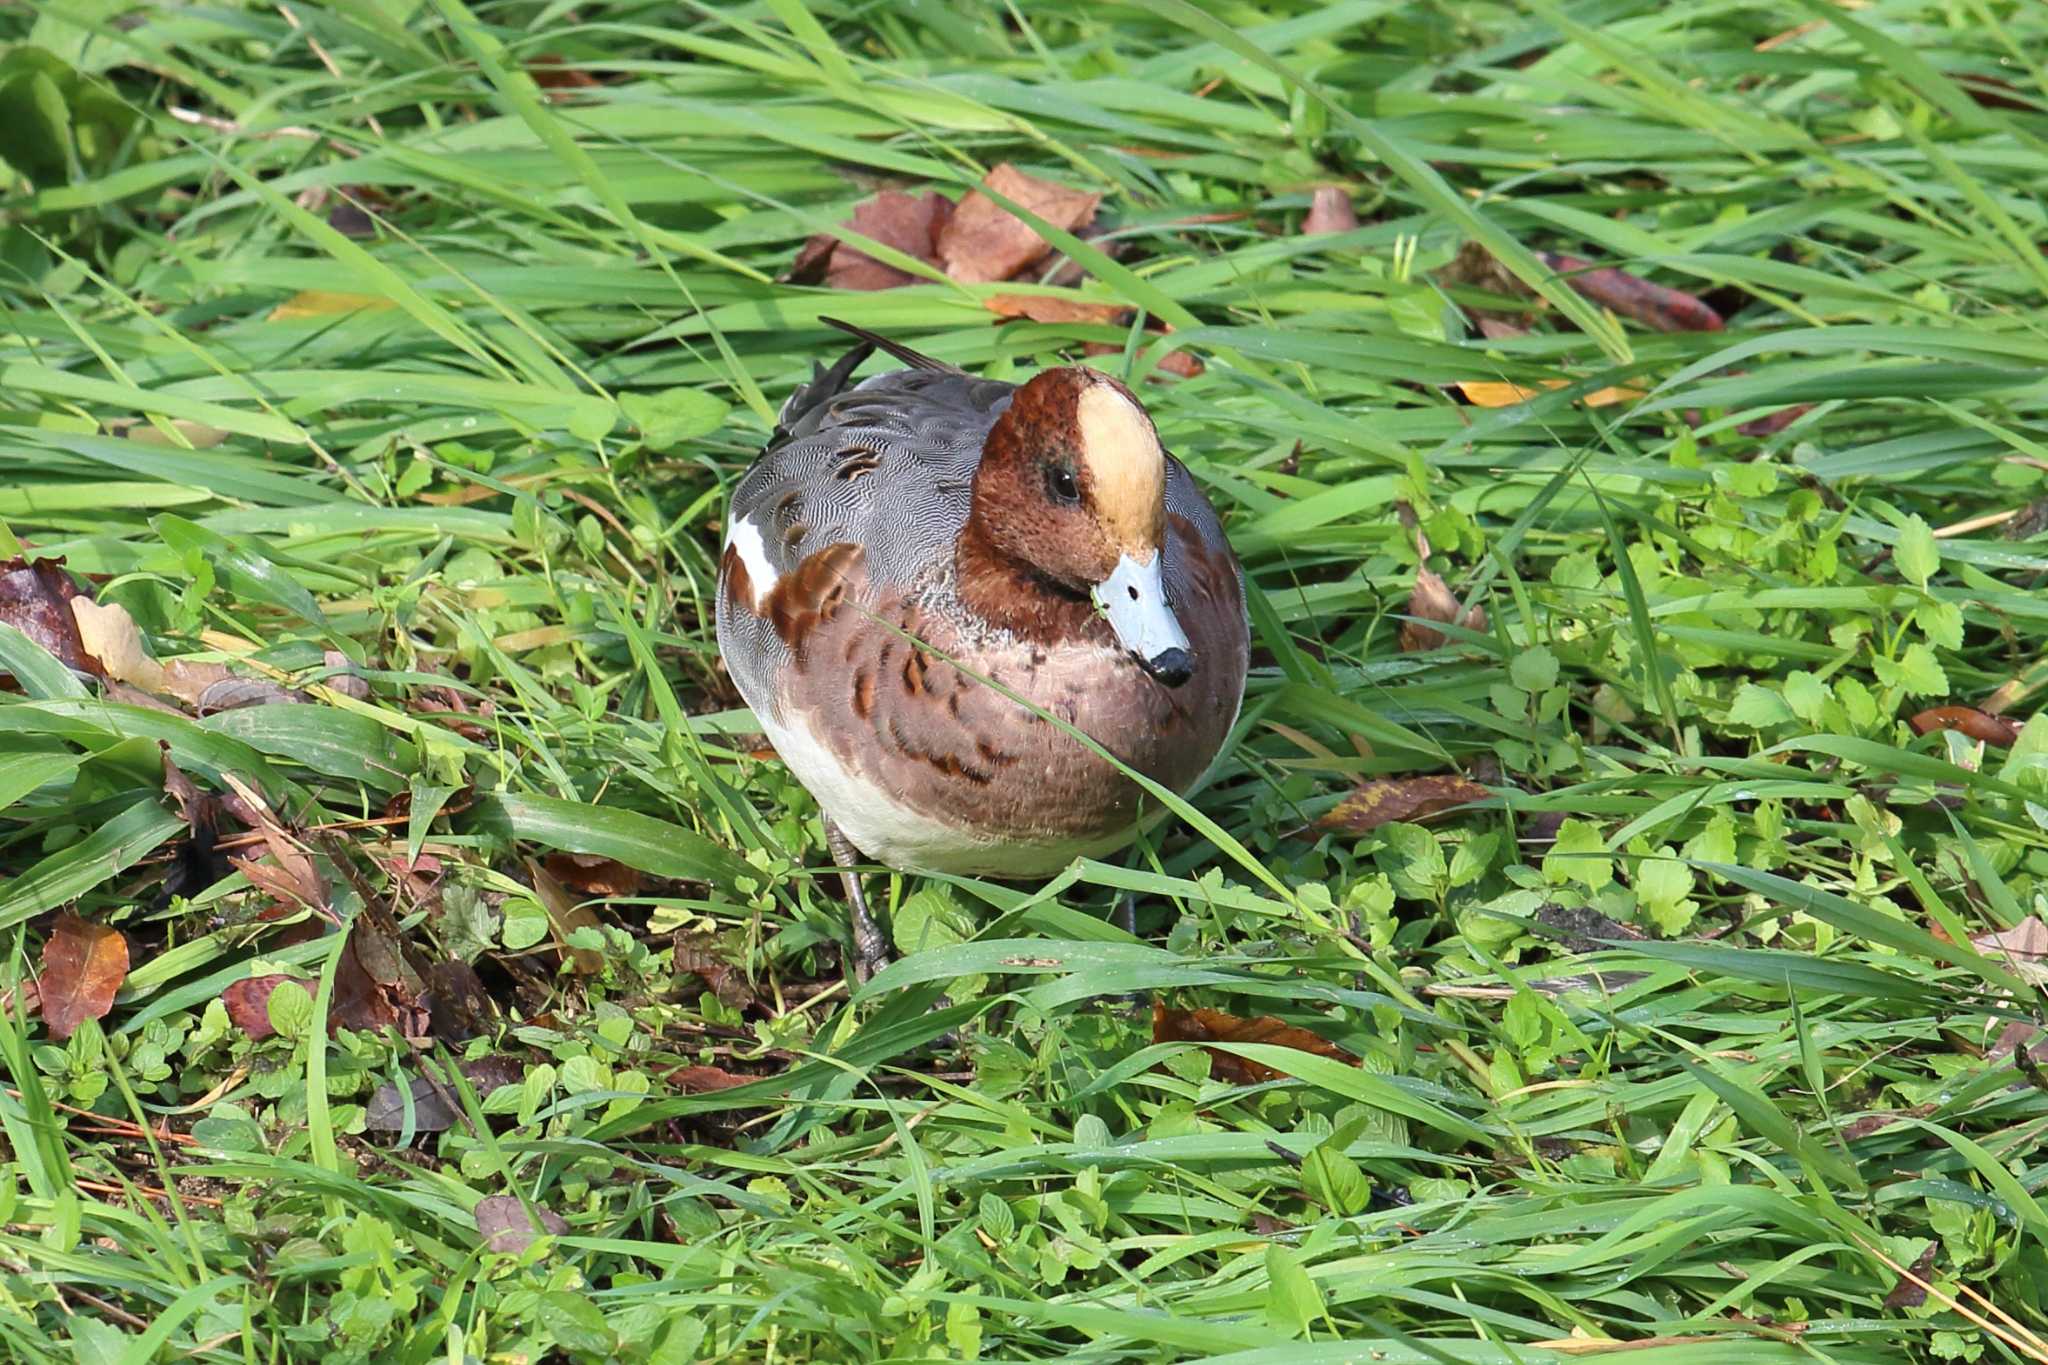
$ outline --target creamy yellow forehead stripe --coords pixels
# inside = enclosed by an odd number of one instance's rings
[[[1118,546],[1143,564],[1157,547],[1163,523],[1164,455],[1148,417],[1129,398],[1113,387],[1098,383],[1084,390],[1078,401],[1075,418],[1081,453],[1089,469],[1096,513]]]

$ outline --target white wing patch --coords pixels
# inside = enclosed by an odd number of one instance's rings
[[[725,543],[736,552],[747,574],[751,590],[750,606],[756,610],[775,586],[779,576],[768,557],[766,544],[759,528],[750,519],[740,518],[730,522]]]

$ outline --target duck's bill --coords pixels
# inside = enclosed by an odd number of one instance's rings
[[[1126,553],[1110,576],[1094,587],[1093,599],[1103,611],[1118,640],[1151,675],[1170,686],[1179,686],[1192,676],[1195,659],[1188,640],[1166,599],[1161,572],[1162,555],[1155,552],[1148,563],[1141,563]]]

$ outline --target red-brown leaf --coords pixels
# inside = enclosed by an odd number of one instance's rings
[[[81,595],[72,578],[61,568],[63,560],[39,558],[31,562],[18,558],[0,562],[0,620],[14,627],[71,668],[105,677],[106,670],[84,645],[70,602]]]
[[[1357,1060],[1319,1036],[1270,1016],[1242,1017],[1214,1009],[1170,1010],[1155,998],[1153,1009],[1153,1043],[1173,1042],[1263,1044],[1286,1047],[1357,1066]],[[1283,1078],[1287,1073],[1268,1065],[1210,1047],[1212,1076],[1236,1084],[1252,1084]]]
[[[643,875],[638,871],[612,859],[592,855],[564,852],[548,854],[543,863],[546,871],[565,886],[585,896],[601,898],[631,897],[638,894],[643,884]]]
[[[129,970],[129,950],[124,936],[114,927],[84,921],[73,914],[60,914],[43,952],[42,971],[38,984],[41,1013],[51,1038],[67,1040],[83,1020],[104,1018]]]
[[[696,1065],[675,1068],[666,1073],[665,1079],[677,1089],[685,1093],[703,1093],[719,1091],[745,1084],[756,1078],[736,1075],[716,1066]]]
[[[968,283],[1007,280],[1043,258],[1052,248],[1036,231],[978,189],[965,195],[937,236],[937,254],[951,278]],[[1092,221],[1100,196],[1031,177],[1005,162],[986,175],[983,184],[1059,229],[1071,232]]]
[[[857,206],[846,228],[911,256],[928,261],[935,261],[939,236],[954,211],[950,202],[937,193],[914,196],[895,191],[885,191]],[[914,283],[917,277],[885,263],[847,243],[839,242],[829,255],[824,275],[832,288],[855,291],[883,290]],[[809,245],[796,262],[801,267],[812,253]]]
[[[1931,1282],[1935,1257],[1940,1243],[1931,1240],[1913,1265],[1910,1276],[1902,1274],[1883,1302],[1885,1307],[1896,1309],[1924,1306],[1927,1298],[1927,1283]]]
[[[1661,332],[1721,331],[1725,324],[1716,310],[1690,293],[1658,285],[1619,269],[1594,267],[1588,261],[1572,256],[1546,252],[1538,254],[1544,264],[1564,275],[1567,283],[1580,294],[1619,315]]]
[[[1436,775],[1396,779],[1381,779],[1362,783],[1314,824],[1316,831],[1363,834],[1391,822],[1420,822],[1469,803],[1488,799],[1492,795],[1486,788],[1457,775]]]
[[[312,992],[316,984],[285,974],[267,974],[248,978],[232,983],[223,990],[222,999],[231,1021],[251,1040],[261,1040],[275,1034],[267,1010],[268,1000],[276,988],[284,982],[293,981]]]
[[[1300,226],[1301,235],[1316,235],[1349,231],[1358,228],[1358,220],[1348,191],[1338,186],[1323,186],[1315,189],[1310,208]]]
[[[2017,741],[2022,728],[2021,723],[1968,706],[1946,705],[1926,709],[1912,716],[1909,722],[1916,734],[1924,735],[1936,730],[1949,730],[1965,734],[1969,738],[2008,749]]]

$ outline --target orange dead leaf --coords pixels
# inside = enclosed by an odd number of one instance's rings
[[[630,897],[639,893],[644,878],[639,871],[612,859],[579,853],[557,852],[548,855],[543,864],[547,872],[567,887],[585,896],[600,898]]]
[[[914,196],[895,191],[885,191],[857,206],[846,228],[921,260],[934,262],[942,229],[954,213],[953,204],[937,193]],[[835,289],[865,291],[888,289],[918,282],[917,278],[846,243],[838,242],[827,258],[826,282]]]
[[[1037,295],[1002,294],[989,297],[983,302],[989,310],[1005,318],[1025,318],[1044,323],[1113,323],[1126,309],[1123,305],[1115,303]]]
[[[963,197],[937,236],[937,255],[950,277],[966,283],[992,282],[1010,278],[1047,255],[1051,246],[1032,228],[978,189]],[[1075,190],[1025,174],[1006,162],[989,171],[982,184],[1061,230],[1070,232],[1092,221],[1101,195]]]
[[[1377,780],[1362,783],[1315,823],[1316,831],[1364,834],[1385,824],[1396,822],[1420,822],[1464,805],[1491,798],[1489,790],[1456,774]]]
[[[1353,1065],[1358,1061],[1321,1037],[1270,1016],[1242,1017],[1213,1009],[1171,1010],[1155,997],[1153,1008],[1153,1043],[1171,1042],[1265,1044],[1290,1048]],[[1273,1067],[1210,1047],[1211,1075],[1234,1084],[1253,1084],[1283,1078],[1287,1073]]]
[[[105,1017],[129,970],[129,950],[124,935],[111,926],[88,922],[68,913],[59,916],[44,950],[38,987],[41,1013],[51,1038],[67,1040],[82,1021]]]
[[[1948,705],[1929,708],[1912,716],[1909,722],[1916,734],[1926,734],[1936,730],[1950,730],[1965,734],[1969,738],[2008,749],[2017,741],[2023,727],[2021,723],[1967,706]]]
[[[1459,381],[1456,386],[1467,401],[1475,406],[1490,408],[1509,407],[1541,396],[1542,392],[1566,387],[1570,381],[1561,379],[1540,380],[1541,389],[1533,389],[1512,383],[1492,381]],[[1588,393],[1575,400],[1582,405],[1591,408],[1605,407],[1638,400],[1644,396],[1644,390],[1626,386],[1607,386]]]

